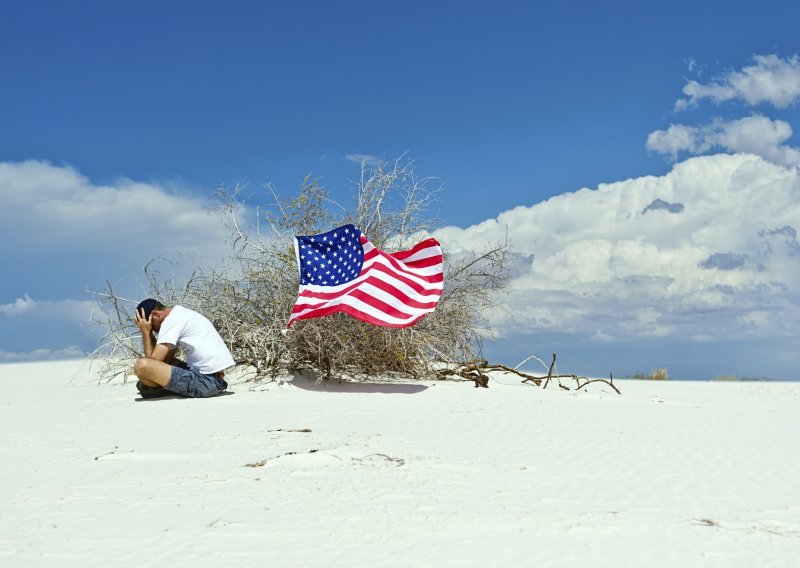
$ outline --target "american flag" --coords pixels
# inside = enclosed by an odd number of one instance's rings
[[[300,274],[298,298],[293,308],[287,327],[297,320],[319,317],[338,312],[344,312],[356,318],[376,325],[394,327],[409,327],[427,313],[434,311],[443,290],[442,253],[439,243],[433,238],[426,239],[409,250],[388,254],[378,249],[351,223],[323,234],[296,237],[295,248]]]

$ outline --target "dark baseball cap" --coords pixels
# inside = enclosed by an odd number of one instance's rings
[[[144,317],[149,318],[152,312],[156,307],[158,305],[158,301],[149,297],[148,299],[144,300],[137,305],[136,311],[144,310]]]

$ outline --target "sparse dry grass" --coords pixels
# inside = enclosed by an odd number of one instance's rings
[[[669,380],[668,368],[659,368],[653,370],[649,373],[636,373],[630,376],[622,377],[623,379],[646,380]]]

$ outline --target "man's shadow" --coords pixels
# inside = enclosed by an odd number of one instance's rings
[[[134,399],[137,402],[151,402],[167,400],[186,399],[192,398],[173,393],[167,395],[155,397],[149,397],[147,398],[140,396]],[[234,392],[226,390],[212,397],[207,398],[216,398],[235,394]]]

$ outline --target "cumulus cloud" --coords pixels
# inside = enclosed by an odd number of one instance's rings
[[[665,130],[658,130],[649,134],[646,144],[648,150],[662,154],[674,160],[683,153],[695,155],[718,149],[733,152],[738,152],[755,154],[780,165],[793,166],[800,164],[800,149],[785,144],[793,136],[793,131],[788,122],[773,119],[757,114],[748,117],[729,121],[717,119],[706,125],[694,126],[674,124]]]
[[[800,59],[796,54],[791,57],[783,58],[773,54],[753,56],[754,64],[737,71],[731,71],[721,77],[705,85],[691,79],[682,89],[687,98],[676,101],[675,110],[682,110],[696,106],[704,99],[709,99],[717,104],[732,100],[740,100],[751,106],[767,103],[777,108],[786,108],[793,104],[800,96]]]
[[[0,240],[9,245],[3,253],[8,265],[17,266],[13,279],[6,279],[0,287],[0,301],[9,302],[11,295],[18,297],[25,293],[41,297],[58,282],[63,297],[78,297],[88,287],[99,287],[105,278],[124,283],[139,277],[144,264],[152,258],[177,251],[210,259],[219,258],[227,249],[227,231],[210,209],[213,204],[197,195],[156,184],[123,179],[107,184],[96,184],[71,166],[32,160],[21,162],[0,162]]]
[[[22,298],[17,298],[14,302],[6,304],[0,304],[0,315],[11,316],[18,316],[29,312],[35,309],[36,303],[27,294]]]
[[[649,134],[646,143],[647,149],[668,156],[673,160],[677,159],[678,155],[683,152],[700,153],[710,148],[702,137],[702,133],[701,128],[679,124],[673,124],[665,130],[658,130]]]
[[[508,232],[515,253],[521,261],[511,282],[506,312],[497,311],[490,316],[502,333],[581,333],[607,340],[635,340],[650,337],[686,340],[733,339],[800,334],[800,269],[797,234],[800,217],[800,182],[797,169],[782,167],[757,156],[721,154],[687,159],[663,176],[646,176],[559,195],[537,205],[512,209],[469,228],[444,227],[435,233],[447,251],[476,250]]]
[[[223,236],[209,211],[206,200],[191,195],[174,193],[159,185],[122,179],[112,184],[95,184],[70,166],[58,166],[42,161],[0,162],[0,237],[15,235],[20,244],[47,244],[54,250],[71,249],[75,251],[105,249],[172,249],[191,243],[209,245]]]

